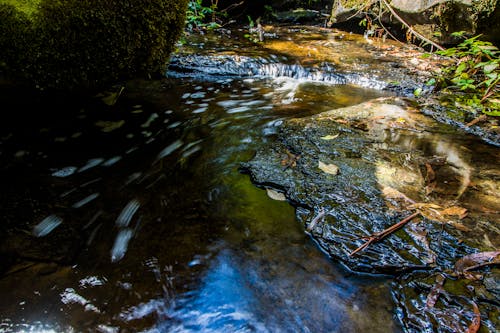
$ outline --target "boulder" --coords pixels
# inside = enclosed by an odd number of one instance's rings
[[[469,35],[483,34],[494,42],[499,42],[500,28],[497,0],[490,1],[486,0],[427,0],[421,1],[399,0],[386,0],[401,18],[416,30],[425,36],[441,43],[453,43],[457,41],[451,34],[460,31],[464,31]],[[330,24],[342,23],[355,17],[359,19],[365,17],[364,13],[371,8],[378,17],[378,7],[386,2],[382,0],[368,2],[364,0],[333,0]],[[400,22],[391,13],[387,12],[382,17],[382,21],[386,24],[400,26]]]
[[[187,0],[176,1],[170,0],[141,1],[105,0],[94,1],[86,0],[41,0],[23,1],[1,0],[0,5],[0,50],[0,74],[13,82],[48,88],[62,89],[66,90],[93,89],[124,79],[136,77],[147,77],[164,71],[170,54],[184,27]]]

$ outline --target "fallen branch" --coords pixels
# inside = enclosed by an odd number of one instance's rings
[[[476,118],[470,122],[465,125],[466,127],[470,127],[478,123],[486,120],[487,118],[488,117],[484,114]]]
[[[426,43],[430,44],[440,50],[444,50],[444,48],[416,31],[398,15],[394,9],[390,6],[386,0],[380,0],[389,10],[393,16],[407,28],[409,32],[410,33]]]
[[[384,230],[380,232],[375,233],[369,236],[362,237],[359,239],[368,239],[365,243],[349,254],[350,257],[357,253],[363,250],[373,243],[377,242],[381,240],[390,234],[394,232],[403,226],[411,220],[417,216],[421,214],[419,210],[399,222]]]

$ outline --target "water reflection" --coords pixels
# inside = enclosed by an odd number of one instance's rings
[[[14,201],[29,192],[29,202],[21,200],[19,206],[6,213],[11,230],[1,250],[13,258],[0,281],[2,326],[7,331],[36,331],[40,330],[117,332],[122,330],[171,332],[190,331],[255,331],[262,332],[299,331],[306,332],[335,331],[352,332],[369,329],[375,321],[382,332],[397,330],[391,316],[387,288],[383,282],[354,277],[331,263],[303,233],[295,218],[294,210],[287,203],[271,201],[264,190],[255,188],[246,176],[238,172],[239,163],[248,160],[264,141],[272,141],[284,118],[310,114],[368,99],[378,94],[375,90],[331,85],[321,104],[312,83],[263,79],[236,81],[225,79],[207,83],[170,81],[146,100],[123,97],[113,110],[94,106],[85,112],[85,117],[70,118],[74,128],[49,122],[43,132],[33,123],[32,131],[37,133],[36,146],[28,149],[42,154],[25,154],[19,162],[30,166],[30,173],[4,166],[5,207],[15,207]],[[7,148],[3,157],[30,141],[21,132],[2,142]],[[53,137],[69,137],[77,130],[82,134],[55,144]],[[38,324],[43,319],[55,325]],[[337,97],[350,93],[351,99]],[[32,239],[31,232],[43,237]],[[22,222],[23,211],[30,212]],[[14,231],[23,227],[28,233]]]

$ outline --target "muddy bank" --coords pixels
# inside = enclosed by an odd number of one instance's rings
[[[495,148],[481,143],[478,139],[458,132],[451,126],[433,121],[408,102],[398,98],[382,98],[353,106],[325,112],[315,116],[288,120],[281,127],[276,143],[259,151],[251,161],[242,165],[256,184],[269,190],[270,196],[278,199],[282,193],[297,209],[297,219],[325,251],[354,271],[389,274],[410,273],[395,282],[394,294],[403,324],[410,331],[423,329],[428,326],[443,331],[459,322],[471,322],[467,312],[443,312],[451,296],[447,295],[446,301],[424,313],[416,305],[423,296],[424,306],[428,291],[423,287],[417,298],[412,284],[421,285],[422,277],[429,278],[439,272],[445,272],[453,280],[453,268],[459,258],[476,252],[493,251],[500,245],[497,225],[500,202],[498,195],[500,171],[497,166],[498,152]],[[498,309],[497,297],[493,301],[467,294],[466,290],[475,290],[473,286],[454,292],[463,300],[476,299],[483,317],[483,326],[494,332],[496,316],[491,317]],[[383,230],[416,212],[420,213],[406,225],[382,240],[353,255],[354,251],[366,241],[366,237]],[[487,269],[485,282],[498,278],[498,272]],[[468,286],[479,281],[462,279],[462,285]],[[435,320],[426,324],[427,316]]]

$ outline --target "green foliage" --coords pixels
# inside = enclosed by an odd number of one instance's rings
[[[449,57],[454,58],[454,64],[443,69],[441,74],[435,78],[438,86],[452,92],[463,92],[457,100],[461,105],[473,111],[481,111],[489,115],[500,116],[500,89],[499,85],[500,77],[500,50],[490,42],[480,41],[480,35],[465,40],[457,46],[436,53]],[[453,34],[456,36],[462,36],[464,32],[460,32]]]
[[[10,79],[40,86],[59,89],[96,89],[119,80],[135,77],[147,77],[165,70],[168,57],[184,27],[187,0],[176,1],[171,0],[138,1],[116,0],[48,0],[30,1],[36,5],[29,16],[23,6],[13,6],[14,1],[25,5],[28,1],[0,0],[0,47],[2,51],[0,55],[0,70]]]
[[[187,9],[186,22],[186,28],[191,31],[195,30],[199,31],[205,29],[215,29],[221,26],[217,21],[217,15],[224,15],[217,12],[218,5],[218,1],[212,0],[210,6],[203,6],[203,0],[189,0]]]

